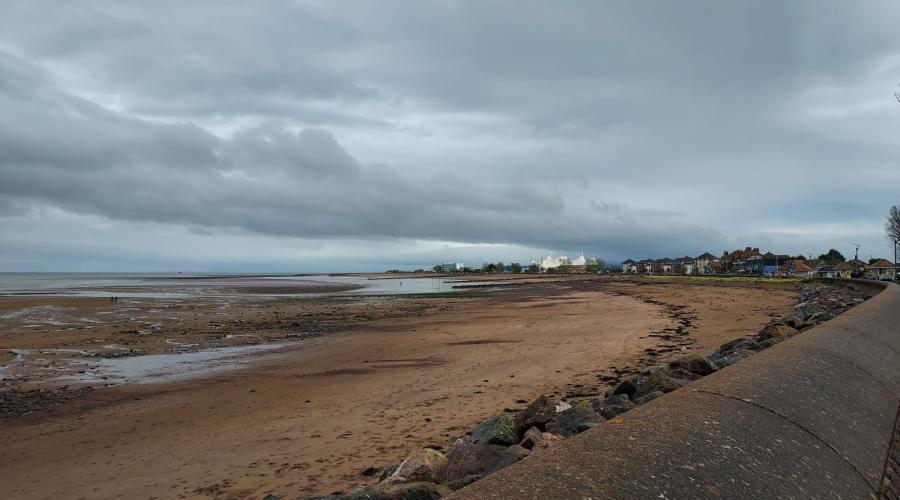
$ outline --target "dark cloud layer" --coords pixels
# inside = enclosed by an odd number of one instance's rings
[[[147,223],[188,227],[197,234],[243,234],[331,241],[425,241],[572,249],[584,247],[611,258],[688,253],[763,242],[791,251],[815,250],[831,238],[836,246],[862,241],[871,248],[881,245],[878,219],[897,198],[900,109],[890,96],[900,75],[900,34],[892,24],[900,9],[888,3],[774,2],[600,2],[555,5],[533,2],[396,2],[372,3],[84,2],[8,2],[0,7],[0,215],[41,224],[43,208],[109,219],[114,225]]]

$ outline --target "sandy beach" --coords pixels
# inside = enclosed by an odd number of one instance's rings
[[[1,332],[0,349],[77,349],[107,345],[115,338],[125,348],[154,354],[161,335],[212,347],[228,341],[282,345],[273,353],[253,354],[253,362],[241,368],[173,382],[94,384],[96,389],[62,403],[2,421],[0,466],[5,494],[17,498],[259,498],[268,493],[289,496],[347,491],[376,481],[361,472],[368,467],[380,468],[401,459],[409,450],[424,446],[444,447],[483,418],[505,409],[520,408],[540,394],[598,395],[625,372],[690,350],[705,354],[723,342],[755,331],[775,316],[789,313],[797,295],[792,286],[759,283],[697,284],[587,279],[569,279],[514,286],[472,296],[419,296],[355,301],[335,300],[234,299],[225,312],[211,301],[198,301],[167,312],[158,332],[136,333],[126,317],[102,328],[69,331]],[[69,298],[50,301],[87,315],[106,311],[109,302]],[[26,382],[4,379],[4,391],[59,385],[35,370]],[[127,304],[141,312],[165,310],[166,300],[137,299]],[[28,298],[36,302],[0,305],[0,312],[48,305],[47,299]],[[310,332],[301,339],[285,336],[297,332]],[[680,327],[685,335],[667,335]]]

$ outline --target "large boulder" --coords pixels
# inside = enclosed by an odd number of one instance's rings
[[[659,397],[663,396],[665,393],[661,391],[655,391],[646,394],[642,396],[635,399],[635,405],[641,405]]]
[[[793,315],[782,316],[778,321],[778,323],[785,325],[798,330],[802,329],[805,325],[803,321],[799,318]]]
[[[620,394],[601,400],[594,400],[592,403],[593,408],[605,419],[610,419],[620,414],[628,411],[636,406],[626,394]]]
[[[473,483],[478,480],[479,480],[484,476],[478,475],[469,475],[459,479],[450,481],[446,483],[449,488],[454,491],[458,490]]]
[[[556,441],[562,438],[561,437],[551,433],[545,432],[541,432],[537,427],[533,427],[524,433],[523,438],[519,445],[530,450],[548,448]]]
[[[440,481],[446,483],[473,475],[483,476],[494,472],[521,460],[529,454],[529,450],[517,445],[509,446],[486,444],[475,444],[468,438],[460,438],[452,445],[447,454],[448,464],[441,473],[439,477]]]
[[[729,366],[742,360],[756,353],[756,350],[740,349],[733,350],[716,357],[715,360],[716,364],[722,368]]]
[[[625,395],[631,398],[635,393],[645,377],[642,373],[628,378],[620,383],[606,394],[609,397],[620,395]]]
[[[428,448],[424,448],[412,452],[397,468],[393,473],[382,482],[387,483],[403,483],[423,481],[430,482],[436,482],[439,475],[448,464],[448,459],[441,452]]]
[[[817,311],[819,312],[814,312],[805,317],[804,322],[809,325],[814,325],[833,319],[834,315],[826,311]]]
[[[447,485],[424,482],[413,482],[400,484],[382,484],[346,495],[330,495],[322,497],[313,497],[307,500],[436,500],[453,492]]]
[[[668,376],[673,379],[677,379],[682,380],[686,382],[697,380],[701,378],[701,375],[696,374],[682,368],[675,368],[668,366],[663,367],[657,368]]]
[[[763,343],[768,340],[773,340],[775,343],[780,342],[800,333],[798,330],[790,326],[783,324],[770,324],[757,334],[756,338]]]
[[[512,415],[504,413],[499,415],[489,418],[478,425],[471,433],[473,443],[478,444],[492,444],[508,446],[515,444],[519,441],[516,429],[516,420]]]
[[[741,337],[743,338],[738,338],[721,345],[715,352],[724,353],[740,349],[753,350],[759,350],[759,345],[755,340]],[[712,354],[708,357],[715,362]]]
[[[516,429],[518,434],[521,434],[532,427],[536,427],[541,430],[545,430],[546,423],[556,415],[555,403],[545,396],[543,394],[534,401],[523,411],[516,416]]]
[[[554,434],[567,437],[578,434],[598,425],[604,421],[603,417],[592,408],[589,403],[585,401],[584,404],[577,405],[556,415],[547,425],[547,431]]]
[[[668,364],[672,368],[682,369],[701,376],[706,376],[718,370],[718,366],[707,358],[705,357],[694,354],[688,354],[672,361]]]
[[[723,368],[743,359],[756,352],[765,348],[765,345],[752,339],[740,338],[726,343],[721,346],[715,351],[708,356],[719,368]]]
[[[436,500],[453,492],[448,486],[429,482],[412,482],[414,483],[398,484],[388,486],[382,489],[381,493],[384,494],[383,500]]]
[[[655,392],[660,392],[665,393],[670,392],[686,384],[687,381],[679,379],[674,379],[670,377],[662,370],[657,369],[650,372],[643,380],[631,398],[636,401],[646,395]]]

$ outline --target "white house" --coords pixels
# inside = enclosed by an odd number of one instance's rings
[[[896,272],[897,266],[886,259],[879,259],[866,266],[866,275],[874,279],[883,280],[894,280],[896,277]]]

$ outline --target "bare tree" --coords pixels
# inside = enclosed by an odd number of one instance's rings
[[[900,208],[896,205],[890,208],[884,227],[887,237],[894,245],[894,263],[897,264],[897,258],[898,244],[900,244]]]

